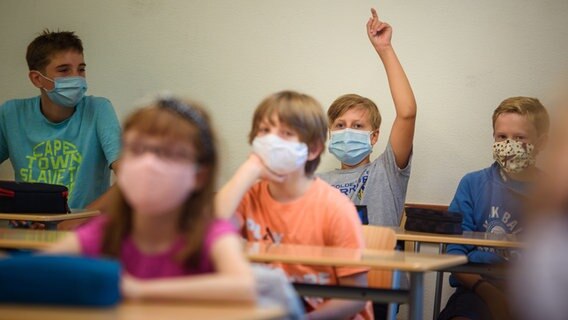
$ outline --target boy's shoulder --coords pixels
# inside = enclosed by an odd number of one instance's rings
[[[495,163],[490,166],[479,170],[470,172],[463,176],[462,181],[465,181],[476,184],[491,181],[497,177],[498,173],[498,168],[496,167],[497,163]]]
[[[83,105],[90,107],[112,108],[112,104],[109,99],[108,99],[104,97],[94,96],[85,96],[85,97],[82,102]]]
[[[11,99],[4,102],[0,107],[0,111],[5,112],[16,112],[25,108],[28,108],[33,107],[39,104],[39,99],[40,99],[39,95],[34,97],[24,98]]]
[[[351,207],[355,210],[353,204],[349,198],[338,189],[332,186],[332,185],[318,177],[316,177],[314,181],[314,185],[310,188],[309,193],[304,196],[305,200],[313,203],[317,203],[323,207],[332,208],[341,208],[341,210],[346,207]]]

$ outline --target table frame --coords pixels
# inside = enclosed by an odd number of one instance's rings
[[[438,243],[438,254],[446,254],[446,249],[448,244],[454,244],[493,247],[509,248],[513,249],[518,248],[522,248],[524,244],[513,234],[495,234],[480,232],[465,231],[460,235],[455,235],[439,234],[407,231],[400,227],[393,227],[398,241],[403,241],[414,242],[413,252],[420,252],[420,243]],[[440,312],[441,306],[441,298],[443,283],[443,274],[446,272],[460,272],[496,275],[494,274],[504,275],[503,268],[493,265],[470,263],[458,267],[446,268],[436,271],[435,290],[433,313],[433,320],[436,320]]]
[[[406,271],[410,273],[410,290],[390,289],[383,289],[364,287],[354,287],[337,285],[333,286],[316,284],[293,284],[300,295],[360,300],[370,300],[376,302],[409,302],[409,320],[423,319],[424,273],[467,263],[467,258],[463,256],[437,255],[404,252],[375,250],[292,245],[281,244],[277,245],[258,243],[248,243],[246,253],[249,259],[253,262],[295,264],[341,267],[361,267]],[[421,263],[417,261],[412,261],[412,258],[429,258],[436,261],[436,263]],[[303,253],[285,252],[285,248],[307,249]],[[322,255],[310,254],[311,247],[322,251]],[[255,245],[262,246],[259,253],[254,250]],[[331,252],[338,252],[337,256],[328,253]],[[269,252],[271,248],[275,248],[274,252]],[[281,253],[278,248],[284,248]],[[395,261],[397,256],[400,261]],[[342,260],[341,254],[345,254]]]

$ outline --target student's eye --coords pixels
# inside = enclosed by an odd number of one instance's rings
[[[270,129],[267,127],[260,127],[259,126],[258,133],[265,134],[266,134],[270,132]]]
[[[338,123],[334,124],[333,128],[336,129],[343,129],[344,127],[345,126],[341,123]]]
[[[522,136],[517,136],[516,135],[515,140],[519,141],[523,141],[527,138],[526,137]]]
[[[361,129],[363,126],[360,124],[354,124],[353,127],[355,129]]]
[[[71,70],[67,67],[62,67],[55,70],[58,72],[61,73],[67,73]]]
[[[284,133],[284,135],[288,137],[292,137],[296,135],[294,132],[287,130],[285,130]]]

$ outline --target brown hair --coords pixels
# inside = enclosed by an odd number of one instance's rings
[[[48,29],[46,29],[27,46],[26,58],[29,70],[37,70],[43,72],[45,67],[49,64],[52,56],[57,53],[70,50],[75,51],[80,54],[83,54],[83,48],[81,40],[72,32],[66,31],[61,31],[53,32]]]
[[[300,141],[306,143],[310,150],[320,146],[324,148],[327,136],[327,122],[321,105],[311,96],[293,91],[282,91],[267,97],[258,105],[253,116],[252,126],[249,135],[249,143],[251,143],[257,135],[260,124],[263,120],[267,120],[272,123],[272,117],[277,116],[279,121],[297,132],[300,138]],[[320,161],[321,154],[314,159],[306,162],[305,169],[305,175],[310,176],[315,172]]]
[[[213,203],[218,160],[215,141],[208,116],[204,109],[194,103],[184,102],[174,99],[166,100],[159,100],[133,113],[124,123],[124,133],[133,130],[143,135],[160,137],[168,141],[180,141],[191,143],[197,153],[196,158],[196,163],[205,176],[204,182],[200,189],[195,190],[185,201],[179,223],[179,232],[187,237],[184,248],[177,258],[190,266],[194,266],[198,263],[207,226],[214,217],[214,207]],[[119,257],[123,240],[132,232],[132,210],[121,193],[120,188],[116,188],[116,192],[111,194],[109,208],[109,219],[105,229],[102,247],[103,254],[113,257]]]
[[[379,129],[382,121],[380,113],[377,106],[373,101],[369,99],[356,94],[347,94],[341,96],[334,101],[329,108],[327,112],[328,119],[330,127],[336,119],[352,108],[360,108],[367,111],[372,128],[375,130]]]
[[[538,136],[540,136],[547,133],[549,128],[550,122],[548,113],[545,108],[538,99],[529,97],[510,97],[501,102],[499,106],[495,110],[492,117],[492,124],[494,129],[497,118],[502,114],[509,113],[515,113],[527,117],[536,128]]]

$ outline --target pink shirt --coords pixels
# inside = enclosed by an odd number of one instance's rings
[[[185,239],[181,235],[169,249],[161,253],[155,254],[145,254],[141,252],[133,241],[131,236],[127,236],[122,245],[120,260],[125,271],[138,278],[146,279],[153,278],[172,277],[215,272],[214,266],[210,254],[213,243],[222,236],[228,233],[233,234],[237,234],[234,227],[229,221],[217,219],[213,221],[208,227],[203,245],[204,246],[198,266],[192,268],[184,265],[175,259],[178,252],[183,249]],[[101,250],[103,231],[108,219],[103,215],[93,219],[76,231],[80,243],[82,255],[93,257],[99,257],[102,255]]]

